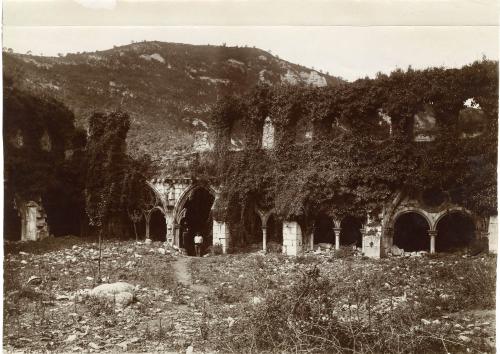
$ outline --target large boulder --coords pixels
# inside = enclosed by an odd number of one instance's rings
[[[103,298],[115,302],[118,306],[122,307],[126,306],[132,302],[134,298],[135,287],[129,283],[123,282],[115,282],[117,283],[106,284],[102,284],[96,287],[90,291],[90,296],[94,296],[99,298]]]

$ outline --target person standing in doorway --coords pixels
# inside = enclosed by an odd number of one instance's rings
[[[194,238],[195,252],[197,257],[201,257],[201,247],[203,243],[203,238],[199,232],[196,234]]]

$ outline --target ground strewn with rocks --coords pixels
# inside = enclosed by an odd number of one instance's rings
[[[120,303],[114,296],[102,297],[92,296],[98,255],[97,244],[72,237],[40,241],[39,243],[7,244],[4,262],[4,351],[24,351],[97,352],[102,351],[169,352],[346,352],[355,350],[361,352],[495,352],[494,301],[496,256],[486,255],[471,257],[459,254],[416,257],[396,257],[379,260],[370,260],[344,252],[328,252],[293,258],[258,252],[197,258],[183,256],[159,243],[148,244],[129,241],[106,241],[103,250],[102,273],[105,283],[125,282],[133,285],[134,299],[130,305]]]

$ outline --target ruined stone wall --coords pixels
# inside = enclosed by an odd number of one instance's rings
[[[21,241],[35,241],[43,239],[49,236],[49,230],[46,218],[48,218],[41,204],[33,201],[23,202],[18,202],[18,210],[21,217]]]

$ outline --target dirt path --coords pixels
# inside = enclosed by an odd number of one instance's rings
[[[188,265],[189,265],[189,259],[186,257],[182,257],[182,256],[177,258],[177,259],[173,264],[174,273],[176,281],[181,284],[187,287],[190,287],[192,283],[191,278],[191,276]]]
[[[181,284],[192,289],[195,293],[199,293],[203,294],[208,293],[209,290],[207,286],[202,285],[198,284],[193,284],[191,276],[190,268],[189,266],[192,261],[202,261],[197,258],[193,259],[192,257],[178,257],[176,261],[173,264],[174,273],[176,281]]]

